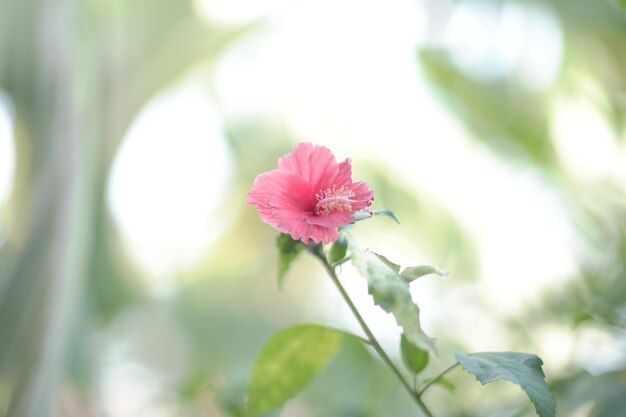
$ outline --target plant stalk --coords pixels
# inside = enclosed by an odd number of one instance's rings
[[[334,268],[327,262],[325,258],[321,257],[320,258],[328,274],[352,312],[368,339],[371,345],[383,361],[392,371],[415,402],[425,416],[429,417],[433,416],[420,397],[420,396],[409,384],[381,346],[367,324],[364,320],[339,280]]]

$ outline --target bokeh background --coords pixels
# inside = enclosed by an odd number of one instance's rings
[[[438,338],[440,353],[424,376],[435,374],[453,362],[452,351],[516,350],[539,353],[562,417],[622,417],[626,415],[626,16],[622,1],[578,0],[392,0],[297,0],[0,0],[0,416],[240,416],[248,370],[258,349],[274,330],[293,323],[316,322],[359,332],[356,324],[318,265],[304,255],[294,263],[282,292],[276,287],[275,231],[261,222],[244,198],[256,174],[274,168],[277,159],[301,139],[330,147],[339,159],[352,157],[356,179],[368,181],[376,193],[376,208],[390,208],[400,217],[401,227],[381,218],[360,223],[354,233],[360,243],[404,265],[431,263],[451,271],[447,278],[424,278],[411,285],[428,334]],[[315,382],[279,412],[278,416],[404,416],[418,413],[391,373],[366,348],[347,342]],[[519,387],[500,382],[483,387],[459,368],[450,374],[455,393],[434,386],[424,399],[438,416],[530,416],[534,414]],[[342,279],[387,349],[397,356],[399,334],[392,318],[373,308],[364,282],[346,265]]]

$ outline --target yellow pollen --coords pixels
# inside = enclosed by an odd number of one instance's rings
[[[355,193],[345,185],[339,188],[334,185],[332,187],[321,191],[315,195],[318,202],[315,208],[315,214],[322,214],[326,215],[335,212],[352,212],[351,198],[355,197]]]

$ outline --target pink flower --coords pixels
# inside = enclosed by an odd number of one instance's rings
[[[258,213],[262,220],[282,232],[290,234],[293,239],[308,243],[310,239],[316,242],[330,243],[339,237],[338,228],[354,221],[353,213],[369,206],[374,199],[372,190],[363,182],[352,182],[350,158],[339,164],[328,148],[308,143],[299,143],[291,152],[278,160],[278,169],[261,174],[256,177],[247,198],[247,203],[256,206]]]

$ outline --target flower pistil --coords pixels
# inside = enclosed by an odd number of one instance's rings
[[[352,212],[352,204],[353,200],[350,200],[356,195],[349,187],[345,186],[338,188],[333,184],[332,188],[328,188],[317,193],[315,196],[318,202],[315,207],[315,214],[318,215],[322,214],[326,215],[335,212]]]

